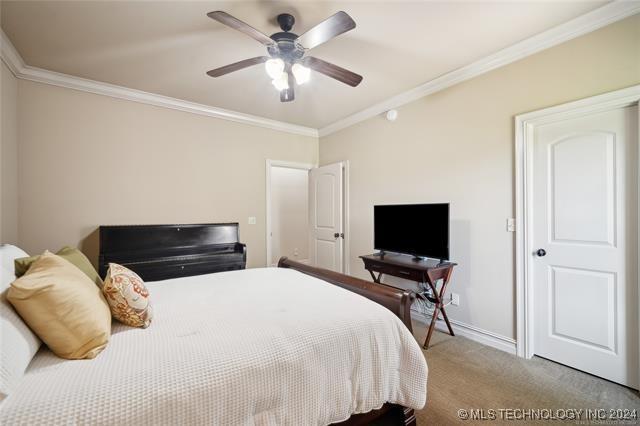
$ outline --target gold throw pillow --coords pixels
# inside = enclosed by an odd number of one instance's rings
[[[145,328],[149,326],[152,318],[152,310],[149,300],[149,293],[142,279],[134,272],[123,266],[111,262],[104,281],[103,291],[112,313],[113,317],[125,324],[134,327],[140,327]]]
[[[70,359],[93,358],[102,351],[107,344],[111,334],[111,312],[99,288],[82,271],[65,259],[46,251],[31,266],[25,275],[13,282],[6,297],[26,323],[55,354],[63,358]]]

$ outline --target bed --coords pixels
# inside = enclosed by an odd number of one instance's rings
[[[0,405],[0,424],[196,424],[281,425],[366,424],[375,419],[394,424],[415,424],[413,409],[422,408],[426,400],[427,366],[420,348],[409,330],[408,309],[411,300],[407,294],[350,277],[282,259],[278,268],[240,269],[147,282],[154,309],[154,321],[148,329],[135,329],[114,322],[111,340],[106,349],[94,360],[71,361],[58,358],[44,347],[37,353],[17,387]]]

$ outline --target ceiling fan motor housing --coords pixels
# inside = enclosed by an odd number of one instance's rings
[[[271,57],[280,58],[287,62],[294,62],[302,58],[305,52],[304,48],[299,43],[295,42],[297,35],[290,33],[282,33],[274,33],[271,37],[276,43],[275,45],[267,48],[268,52]]]
[[[300,44],[296,42],[298,35],[294,33],[290,32],[295,22],[295,18],[289,14],[281,14],[277,16],[277,21],[283,31],[272,34],[270,38],[276,42],[275,46],[268,47],[268,51],[271,57],[275,57],[283,59],[286,62],[292,63],[302,58],[304,54],[305,50]]]

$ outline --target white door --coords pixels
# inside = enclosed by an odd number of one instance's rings
[[[309,255],[311,265],[339,272],[343,272],[343,250],[344,243],[343,226],[344,210],[343,199],[343,167],[341,162],[309,170],[309,219],[310,233]]]
[[[638,245],[638,108],[634,105],[535,127],[534,139],[533,196],[531,267],[534,296],[534,350],[535,354],[633,388],[638,388]]]

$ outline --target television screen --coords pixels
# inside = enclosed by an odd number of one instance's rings
[[[449,260],[449,203],[439,204],[382,205],[374,205],[374,246],[375,250],[394,252],[445,260]]]

